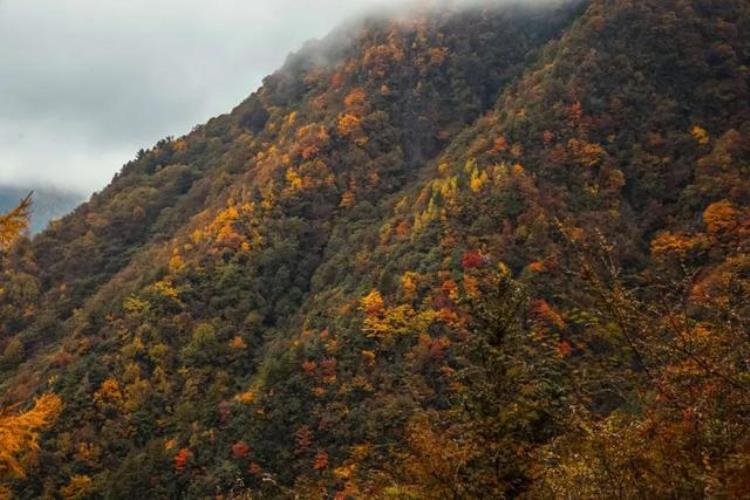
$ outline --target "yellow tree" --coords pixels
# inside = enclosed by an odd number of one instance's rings
[[[6,410],[0,410],[0,477],[12,474],[23,476],[25,472],[20,459],[27,453],[36,451],[38,447],[38,436],[39,432],[51,426],[57,418],[62,407],[62,403],[59,397],[53,394],[45,394],[38,398],[32,408],[24,413],[16,414]],[[0,488],[0,497],[3,492]]]
[[[8,213],[0,216],[0,248],[8,246],[13,241],[17,238],[20,233],[28,227],[28,218],[31,205],[31,194],[24,199],[20,203],[17,207]]]
[[[38,450],[38,435],[40,431],[52,425],[59,415],[62,405],[60,398],[53,394],[45,394],[38,398],[31,409],[19,414],[7,409],[0,409],[0,480],[10,475],[18,475],[23,476],[25,472],[22,463],[23,457]],[[6,247],[28,226],[28,215],[31,203],[30,194],[12,211],[0,217],[0,247]],[[10,497],[8,490],[0,483],[0,498]]]

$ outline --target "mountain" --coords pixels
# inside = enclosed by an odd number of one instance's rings
[[[32,234],[37,234],[46,228],[50,221],[57,219],[69,213],[84,200],[84,196],[80,194],[53,189],[24,188],[7,186],[0,186],[0,212],[6,212],[14,208],[20,200],[33,193],[34,208],[31,215],[30,228]]]
[[[750,484],[748,333],[750,329],[750,104],[750,7],[745,0],[593,0],[459,9],[433,8],[361,21],[306,46],[235,109],[178,138],[167,138],[123,167],[111,185],[33,239],[20,241],[3,255],[0,336],[3,402],[29,404],[39,393],[54,392],[65,404],[60,420],[42,439],[26,476],[10,478],[18,497],[121,498],[138,495],[149,497],[470,498],[496,497],[651,498],[742,497]]]

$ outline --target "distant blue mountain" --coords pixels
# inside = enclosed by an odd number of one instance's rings
[[[15,207],[22,198],[33,192],[33,202],[30,229],[32,234],[36,234],[46,228],[50,221],[64,216],[84,201],[86,195],[50,188],[0,186],[0,213],[3,213]]]

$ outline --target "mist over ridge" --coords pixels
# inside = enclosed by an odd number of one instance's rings
[[[0,183],[19,186],[43,183],[83,192],[101,189],[138,149],[149,147],[163,137],[183,135],[193,126],[232,108],[261,84],[262,79],[280,67],[288,54],[298,51],[307,40],[323,38],[337,27],[355,25],[368,17],[405,17],[417,11],[517,5],[550,5],[562,2],[469,0],[402,1],[378,0],[344,1],[330,0],[301,5],[290,0],[275,2],[241,2],[228,0],[207,6],[201,1],[181,2],[50,1],[22,2],[18,0],[7,0],[0,4],[0,93],[6,101],[0,113]]]

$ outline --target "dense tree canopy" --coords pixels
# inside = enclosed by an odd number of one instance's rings
[[[23,413],[16,413],[14,409],[0,408],[0,497],[4,498],[12,494],[4,483],[8,478],[25,475],[25,462],[33,458],[33,454],[39,450],[38,438],[39,431],[51,426],[58,417],[61,407],[61,399],[53,394],[44,394],[35,401],[33,408]],[[28,214],[31,203],[31,197],[27,196],[12,210],[8,213],[0,216],[0,250],[4,249],[15,240],[28,225]],[[5,349],[4,358],[9,356],[9,347],[15,351],[15,344],[11,341]],[[17,356],[16,352],[11,352],[10,356]]]

